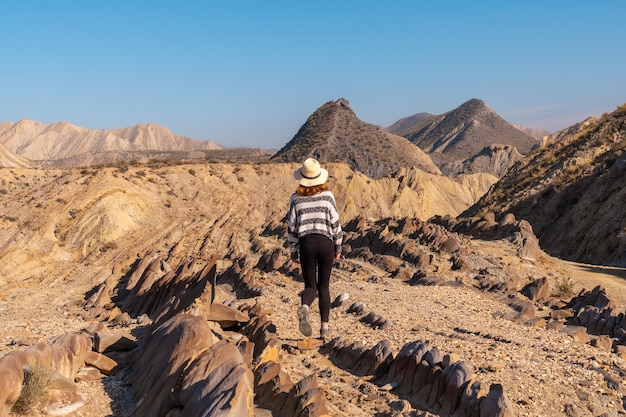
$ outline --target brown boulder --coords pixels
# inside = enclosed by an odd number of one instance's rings
[[[111,351],[124,351],[131,350],[137,347],[137,343],[125,336],[113,333],[99,332],[95,332],[93,340],[93,350],[100,353]]]
[[[117,366],[117,362],[110,358],[97,352],[88,352],[85,358],[85,364],[96,368],[105,375],[109,375],[113,369]]]
[[[480,408],[480,416],[499,417],[514,417],[515,415],[512,404],[508,398],[504,393],[504,389],[501,384],[492,384],[490,388],[489,392],[485,398],[480,403],[479,410]]]
[[[71,380],[56,372],[52,372],[49,380],[44,391],[38,399],[38,403],[41,404],[41,408],[44,414],[51,415],[66,415],[74,412],[83,406],[85,402],[81,395],[77,384]]]
[[[178,384],[180,390],[175,390],[172,395],[182,407],[182,415],[194,416],[237,417],[254,416],[254,377],[252,373],[245,365],[242,357],[235,345],[226,341],[222,340],[203,352],[185,368]]]
[[[548,280],[544,277],[527,284],[521,291],[522,295],[526,296],[529,300],[539,302],[543,302],[547,300],[550,296],[550,290]]]
[[[133,392],[135,401],[139,404],[135,412],[135,416],[157,417],[166,415],[174,406],[171,393],[175,389],[182,371],[187,365],[191,358],[195,357],[215,344],[217,340],[206,321],[202,317],[180,313],[154,327],[141,346],[132,353],[129,367],[125,369],[122,374],[123,379],[133,383]]]

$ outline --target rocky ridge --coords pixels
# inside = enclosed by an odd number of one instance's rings
[[[624,149],[626,145],[626,106],[621,106],[612,113],[597,119],[591,119],[549,137],[541,146],[515,165],[477,204],[467,211],[466,215],[474,215],[490,211],[502,212],[509,211],[531,223],[545,250],[556,256],[581,262],[610,265],[626,266],[625,214],[624,210],[626,163]]]

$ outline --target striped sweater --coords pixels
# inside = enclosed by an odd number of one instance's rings
[[[331,191],[324,191],[313,196],[300,196],[294,193],[291,197],[288,218],[288,242],[291,252],[298,252],[299,248],[298,241],[299,238],[309,234],[320,234],[329,238],[335,244],[335,253],[341,253],[342,235],[342,229],[339,220],[339,216],[334,196]]]

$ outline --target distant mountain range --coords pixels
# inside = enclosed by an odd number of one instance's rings
[[[39,122],[23,119],[16,123],[8,122],[0,123],[0,155],[2,166],[31,166],[36,163],[44,161],[73,160],[77,161],[88,160],[93,162],[95,155],[127,153],[131,154],[143,151],[156,151],[167,152],[178,151],[186,152],[223,149],[221,146],[209,141],[202,141],[180,136],[157,124],[142,124],[114,130],[92,130],[76,126],[67,122],[58,122],[47,125]]]
[[[344,162],[372,177],[378,177],[396,172],[399,167],[417,166],[429,172],[435,172],[433,164],[444,174],[452,177],[477,173],[485,173],[500,177],[517,161],[540,142],[529,134],[537,135],[548,133],[515,127],[500,117],[481,100],[471,99],[455,109],[440,115],[421,113],[400,119],[390,126],[383,128],[363,122],[354,113],[345,98],[325,103],[312,114],[298,132],[271,160],[297,163],[310,155],[330,162]]]
[[[112,163],[124,160],[145,161],[151,159],[199,159],[248,162],[271,158],[275,162],[300,162],[310,155],[327,162],[344,162],[371,177],[377,178],[397,172],[399,168],[417,167],[425,171],[454,177],[467,174],[485,173],[500,177],[538,142],[537,138],[546,133],[509,124],[478,99],[471,99],[455,109],[440,115],[419,113],[403,118],[385,129],[365,122],[357,117],[346,99],[341,98],[324,104],[312,113],[294,137],[273,156],[267,150],[242,148],[224,148],[212,142],[182,137],[157,124],[142,124],[114,130],[90,130],[65,122],[46,124],[24,119],[16,123],[10,122],[0,123],[0,166],[47,167],[62,168]]]
[[[321,106],[311,115],[293,138],[270,159],[275,162],[301,162],[308,157],[312,156],[323,162],[344,162],[359,171],[373,178],[377,178],[392,174],[402,167],[417,167],[429,173],[441,173],[438,168],[424,152],[404,138],[384,131],[380,127],[363,122],[357,117],[346,99],[341,98],[335,101],[330,101]]]

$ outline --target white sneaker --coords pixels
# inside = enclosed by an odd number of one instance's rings
[[[331,330],[329,325],[323,325],[320,329],[320,333],[321,339],[325,340],[329,340],[331,337]]]
[[[309,322],[309,305],[301,305],[297,311],[297,315],[299,322],[299,329],[301,333],[305,336],[309,337],[312,333],[312,329]]]

